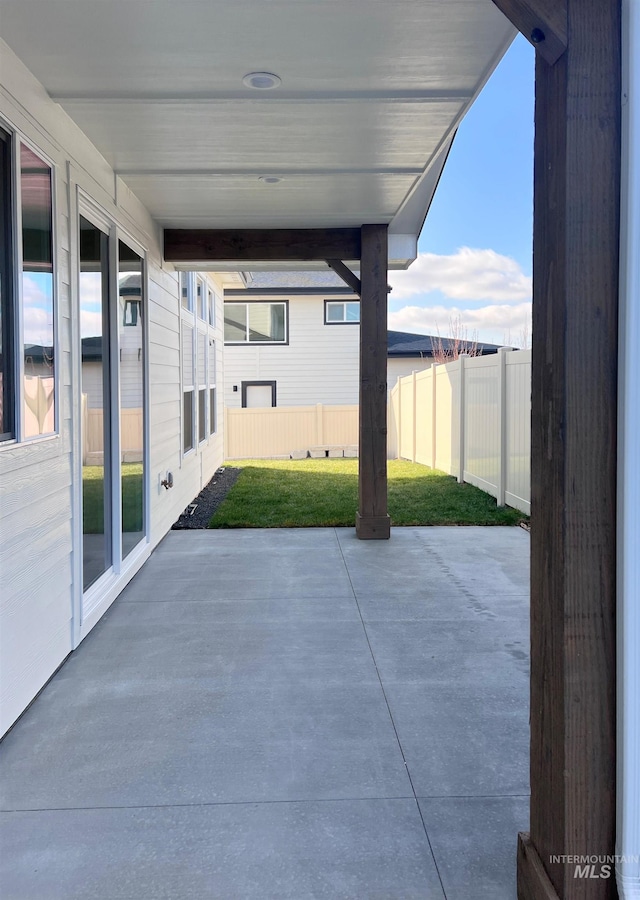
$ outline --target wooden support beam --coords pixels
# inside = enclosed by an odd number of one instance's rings
[[[329,267],[359,296],[361,295],[361,284],[360,280],[341,260],[335,259],[327,259],[326,262]]]
[[[518,859],[518,900],[558,900],[558,896],[532,843],[529,834],[521,833],[518,837],[518,845],[517,849]],[[527,872],[527,879],[525,880],[520,877]]]
[[[568,35],[567,20],[567,0],[492,0],[495,4],[536,49],[549,65],[554,65],[567,48]]]
[[[570,42],[565,54],[551,67],[540,54],[536,60],[536,123],[534,175],[534,271],[532,377],[531,667],[531,813],[529,851],[523,836],[518,862],[519,900],[548,897],[542,890],[538,859],[560,900],[607,900],[616,896],[615,878],[577,878],[575,865],[552,861],[552,856],[605,856],[615,853],[615,673],[617,333],[621,128],[621,0],[568,0]]]
[[[387,257],[387,225],[362,225],[360,333],[359,476],[359,507],[356,517],[356,534],[361,539],[388,539],[390,535],[390,521],[387,511]]]
[[[360,228],[331,228],[327,229],[263,229],[231,230],[187,229],[164,229],[164,259],[170,262],[177,263],[229,261],[245,262],[258,261],[308,261],[334,259],[356,260],[360,258],[361,246]]]

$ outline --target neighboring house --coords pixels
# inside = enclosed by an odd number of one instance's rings
[[[331,270],[326,272],[275,272],[253,273],[248,276],[246,287],[230,288],[225,291],[225,406],[232,408],[259,406],[304,406],[320,403],[330,405],[351,405],[359,403],[359,299]],[[388,331],[388,390],[392,389],[398,378],[430,367],[440,342],[446,351],[453,342],[446,338],[393,331]],[[498,345],[477,344],[479,354],[497,353]]]
[[[460,343],[450,338],[388,330],[388,391],[394,387],[398,379],[416,371],[421,371],[432,365],[438,355],[442,351],[448,356],[454,352],[454,348]],[[500,345],[481,342],[469,342],[475,356],[483,356],[497,352]]]

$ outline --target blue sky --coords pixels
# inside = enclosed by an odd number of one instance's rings
[[[524,38],[518,36],[461,124],[419,241],[419,257],[406,273],[390,273],[389,280],[394,289],[389,299],[389,327],[422,333],[449,333],[450,320],[459,321],[469,337],[521,346],[525,339],[524,330],[530,320],[532,257],[532,225],[534,50]]]

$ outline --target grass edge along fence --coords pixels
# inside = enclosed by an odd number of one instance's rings
[[[286,527],[351,527],[354,523],[358,497],[358,459],[319,459],[289,460],[264,459],[229,461],[227,465],[242,468],[240,476],[210,521],[209,528]],[[469,484],[457,484],[456,479],[445,474],[405,460],[390,460],[388,466],[389,510],[393,526],[426,525],[516,525],[525,518],[518,510],[498,507],[490,496]]]

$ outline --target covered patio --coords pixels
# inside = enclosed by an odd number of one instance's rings
[[[396,528],[390,542],[358,541],[352,529],[242,530],[170,533],[108,612],[2,742],[0,882],[4,899],[221,898],[374,898],[472,900],[512,900],[516,892],[516,834],[528,828],[528,649],[529,535],[520,528]]]
[[[108,3],[2,0],[1,164],[4,209],[0,261],[7,341],[8,432],[1,458],[3,605],[9,727],[44,684],[44,692],[3,743],[7,842],[3,897],[28,880],[27,896],[121,896],[203,896],[203,884],[222,883],[219,896],[290,896],[390,896],[424,896],[426,890],[495,899],[512,860],[519,821],[493,825],[487,804],[515,803],[526,787],[499,776],[521,757],[510,741],[526,723],[525,622],[498,601],[525,595],[527,578],[514,585],[499,552],[484,562],[472,547],[462,554],[449,530],[445,556],[434,531],[389,540],[385,459],[387,271],[408,266],[457,127],[518,29],[536,48],[531,473],[531,821],[517,843],[519,900],[608,900],[638,893],[638,496],[638,53],[638,0],[418,0],[290,3],[112,0]],[[372,547],[340,535],[333,549],[288,546],[295,534],[241,555],[242,537],[202,535],[206,552],[174,552],[181,539],[170,535],[128,589],[124,587],[200,487],[204,470],[195,439],[196,311],[186,323],[178,274],[280,268],[283,263],[337,270],[360,290],[360,495],[356,530]],[[112,343],[108,397],[112,461],[120,461],[117,258],[120,242],[145,272],[146,538],[130,564],[122,553],[120,463],[111,466],[111,560],[96,594],[82,591],[81,221],[84,217],[110,248],[102,279]],[[33,439],[24,425],[25,308],[22,277],[33,263],[25,254],[22,150],[45,181],[46,230],[34,230],[50,292],[45,305],[56,378],[56,430]],[[611,857],[617,851],[615,872],[576,872],[574,856]],[[311,618],[342,599],[356,618]],[[309,813],[315,806],[351,817],[350,826]],[[371,740],[385,720],[388,749]],[[361,644],[334,651],[352,630]],[[209,473],[224,461],[219,448],[208,460]],[[406,810],[404,832],[389,807]],[[72,657],[49,685],[47,680],[71,651]],[[246,622],[217,621],[232,610]],[[523,563],[528,539],[516,531]],[[172,492],[162,487],[178,471]]]

